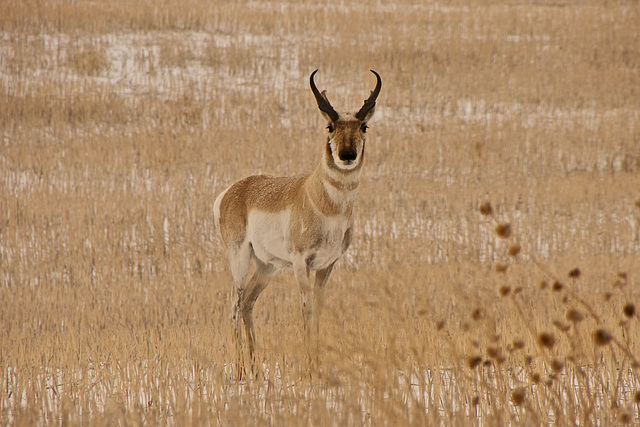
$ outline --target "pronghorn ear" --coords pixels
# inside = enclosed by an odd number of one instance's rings
[[[325,120],[329,123],[334,123],[334,122],[326,112],[320,111],[320,112]]]

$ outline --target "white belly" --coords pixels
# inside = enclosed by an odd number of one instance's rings
[[[271,213],[258,211],[251,211],[248,216],[248,221],[247,236],[253,247],[254,252],[257,258],[266,263],[274,264],[279,268],[292,268],[292,262],[290,250],[286,241],[286,231],[288,228],[290,212]]]
[[[336,261],[343,254],[343,241],[345,233],[349,225],[347,221],[329,218],[323,221],[322,233],[310,239],[309,246],[299,250],[294,247],[290,234],[290,224],[291,216],[289,211],[277,213],[271,213],[259,211],[249,212],[247,233],[248,238],[252,245],[255,256],[263,262],[272,264],[279,268],[292,269],[295,257],[311,260],[309,266],[311,270],[317,270],[325,268]]]

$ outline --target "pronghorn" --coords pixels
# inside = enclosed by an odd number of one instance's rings
[[[321,161],[312,173],[295,177],[250,176],[233,184],[221,193],[214,202],[214,222],[228,254],[237,297],[234,310],[238,346],[242,346],[241,318],[244,323],[250,356],[254,355],[255,333],[252,312],[256,300],[279,269],[292,269],[300,290],[306,340],[312,328],[318,333],[318,317],[322,307],[324,288],[335,264],[351,244],[353,222],[352,211],[363,163],[367,122],[374,115],[376,99],[381,89],[381,77],[371,69],[377,80],[376,86],[360,110],[355,114],[335,112],[324,92],[320,93],[314,82],[315,70],[310,77],[310,86],[322,114],[328,122],[328,136]],[[251,260],[256,266],[251,278],[247,281]],[[311,287],[310,273],[316,271],[314,287]]]

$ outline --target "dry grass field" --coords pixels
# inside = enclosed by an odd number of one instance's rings
[[[404,0],[369,2],[282,1],[273,3],[198,0],[130,1],[0,0],[0,424],[181,425],[608,425],[640,422],[640,325],[636,311],[640,296],[640,6],[637,1],[584,1],[579,4],[521,0],[502,5],[480,0],[445,3]],[[287,176],[310,171],[319,162],[326,130],[307,82],[310,72],[320,68],[316,81],[338,109],[357,109],[376,83],[368,69],[378,70],[384,82],[369,133],[366,160],[357,204],[355,241],[329,282],[316,365],[308,362],[297,286],[291,272],[280,272],[255,305],[259,375],[238,381],[231,319],[233,292],[229,269],[213,226],[213,200],[229,183],[256,172]]]

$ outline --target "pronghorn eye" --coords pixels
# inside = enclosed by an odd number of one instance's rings
[[[367,131],[368,127],[366,124],[363,124],[361,127],[361,132],[365,133]]]
[[[327,127],[327,128],[330,133],[334,132],[335,128],[333,124],[330,123]]]

